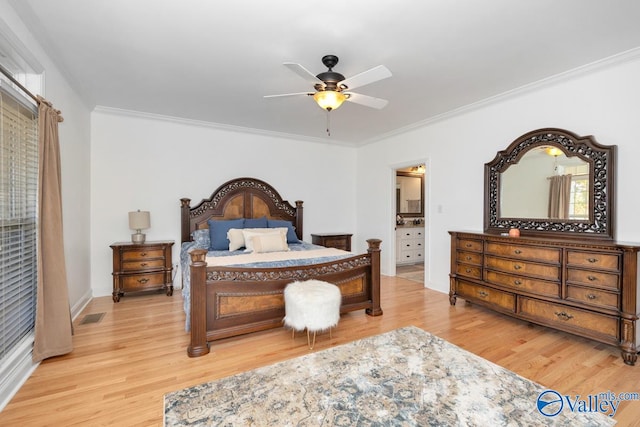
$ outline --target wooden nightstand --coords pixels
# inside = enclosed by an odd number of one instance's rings
[[[317,234],[311,234],[312,238],[312,243],[318,245],[340,249],[347,251],[351,251],[351,238],[352,234],[330,233],[319,233]]]
[[[121,296],[126,292],[135,292],[162,289],[166,290],[167,296],[171,296],[173,292],[172,270],[173,272],[172,251],[173,241],[151,241],[141,244],[137,244],[129,242],[117,242],[111,245],[113,252],[113,302],[119,302]]]

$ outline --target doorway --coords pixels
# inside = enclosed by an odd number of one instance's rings
[[[396,276],[423,283],[425,282],[425,268],[427,261],[427,232],[426,209],[426,179],[427,173],[426,162],[418,162],[400,166],[394,169],[395,175],[394,197],[395,203],[395,264]]]

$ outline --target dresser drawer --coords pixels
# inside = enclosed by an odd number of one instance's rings
[[[125,250],[122,253],[122,261],[149,259],[154,258],[164,258],[164,250],[161,248],[154,248],[152,249],[147,249]]]
[[[567,283],[581,284],[589,286],[615,289],[619,289],[620,281],[620,275],[591,270],[584,270],[569,268],[567,270]]]
[[[559,266],[535,263],[524,261],[518,261],[490,256],[485,256],[485,267],[508,273],[514,273],[520,275],[525,275],[552,281],[560,281],[560,270]]]
[[[136,274],[124,276],[121,278],[122,282],[123,291],[136,291],[143,290],[147,288],[156,288],[165,284],[165,272],[156,272],[158,273],[140,274]]]
[[[459,275],[476,279],[482,279],[482,267],[478,266],[471,265],[465,264],[457,264],[456,269],[456,273]]]
[[[505,274],[487,269],[486,276],[486,280],[491,283],[509,287],[517,291],[524,291],[536,294],[557,298],[561,298],[560,289],[560,284],[541,280],[527,278],[520,276]]]
[[[123,271],[142,271],[146,270],[153,269],[163,268],[165,264],[165,260],[162,258],[160,259],[139,260],[133,261],[126,261],[122,263],[122,267]]]
[[[486,253],[512,258],[521,259],[526,259],[532,261],[538,261],[559,264],[561,261],[561,249],[551,248],[542,248],[530,246],[515,245],[511,244],[493,243],[487,243]]]
[[[598,308],[604,308],[618,310],[618,302],[619,294],[592,288],[587,288],[569,285],[567,288],[567,300],[583,303]]]
[[[480,301],[494,305],[512,312],[515,310],[515,295],[510,293],[501,291],[491,288],[475,284],[459,281],[457,285],[457,293],[461,298],[469,297],[471,300]]]
[[[482,265],[483,255],[479,253],[470,252],[462,251],[457,251],[456,256],[458,262],[476,265]]]
[[[464,250],[471,251],[482,252],[483,250],[483,244],[481,240],[465,239],[459,239],[457,242],[457,248]]]
[[[519,297],[519,313],[524,317],[534,319],[550,326],[574,332],[578,331],[586,335],[592,336],[612,342],[617,343],[619,340],[619,330],[617,318],[602,314],[556,304],[523,297]]]
[[[607,254],[591,252],[575,251],[567,251],[567,264],[569,267],[574,266],[578,266],[615,271],[620,271],[620,256],[616,254]]]

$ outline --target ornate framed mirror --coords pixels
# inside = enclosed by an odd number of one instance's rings
[[[614,239],[614,194],[616,147],[601,145],[591,136],[582,137],[565,130],[554,128],[546,128],[530,132],[513,141],[506,150],[498,152],[494,160],[485,164],[485,192],[484,223],[485,233],[505,233],[514,228],[519,229],[522,235],[528,234],[582,238]]]

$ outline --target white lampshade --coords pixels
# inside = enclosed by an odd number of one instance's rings
[[[133,230],[141,230],[150,228],[150,211],[143,211],[137,210],[139,211],[130,212],[128,213],[129,223],[129,228]]]

